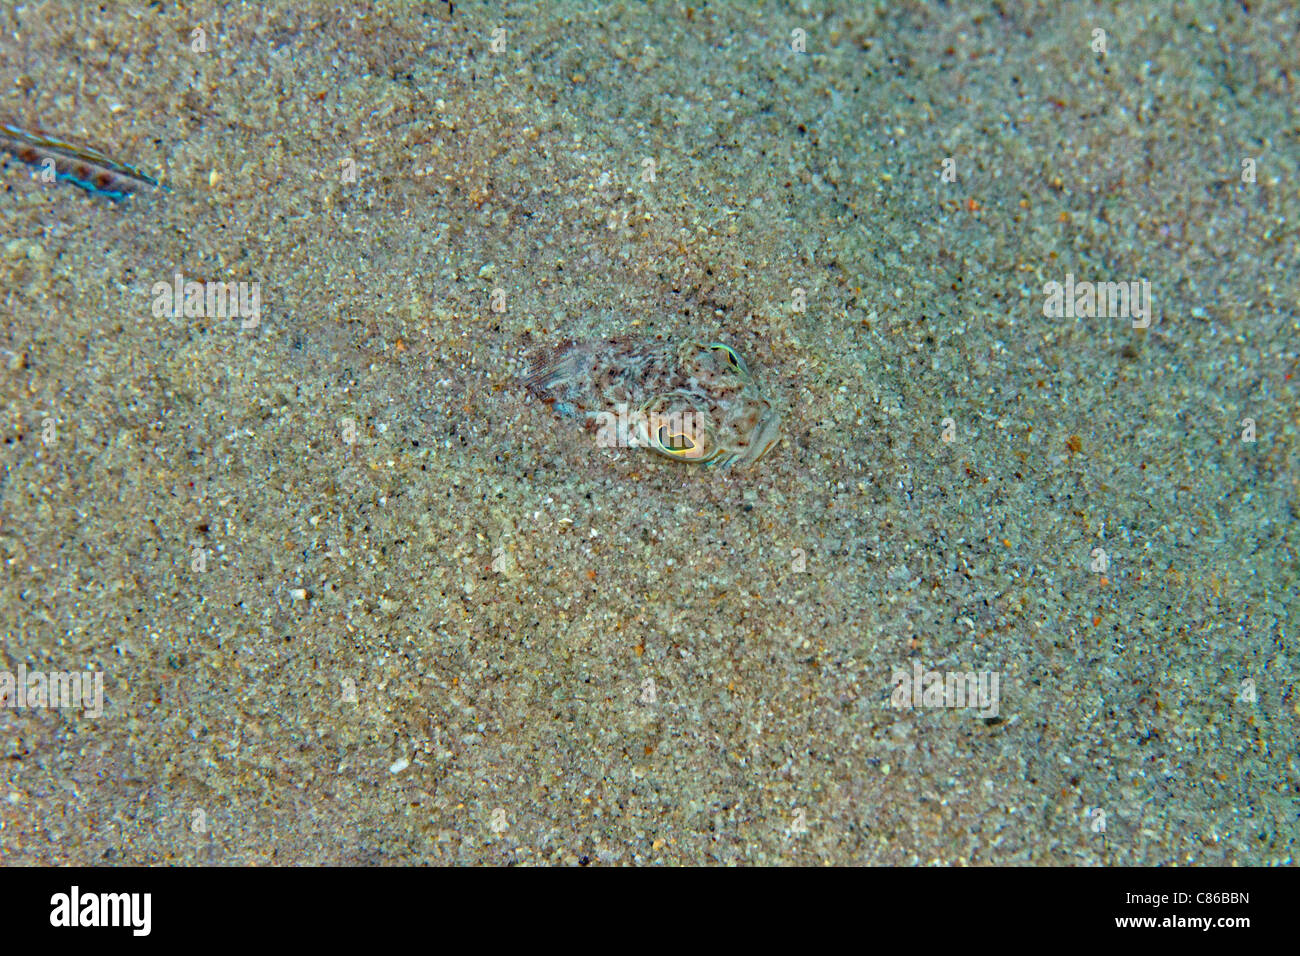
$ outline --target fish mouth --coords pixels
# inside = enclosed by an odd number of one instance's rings
[[[762,408],[749,432],[750,437],[743,450],[733,451],[729,454],[716,454],[703,463],[721,467],[728,467],[732,465],[751,466],[765,457],[778,444],[781,437],[779,414],[767,399],[756,399]]]
[[[780,426],[781,422],[779,414],[769,402],[762,400],[765,408],[754,430],[749,452],[739,460],[744,464],[753,464],[763,459],[779,442],[781,437]]]

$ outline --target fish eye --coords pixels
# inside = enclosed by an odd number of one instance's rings
[[[741,373],[748,377],[749,371],[741,357],[730,347],[721,343],[714,343],[708,347],[712,350],[719,350],[723,351],[729,364],[732,369]]]
[[[684,458],[697,456],[701,445],[683,431],[673,431],[671,426],[665,425],[659,428],[654,436],[654,444],[657,449],[674,457]]]

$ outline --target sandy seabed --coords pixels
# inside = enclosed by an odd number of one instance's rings
[[[0,708],[0,859],[17,863],[450,863],[1295,864],[1300,790],[1294,638],[1297,580],[1299,218],[1295,6],[1289,3],[956,4],[736,2],[703,5],[391,3],[219,5],[28,3],[0,9],[0,119],[100,148],[171,187],[112,204],[6,158],[0,173],[0,672],[101,672],[103,713],[38,706]],[[785,439],[752,470],[690,469],[634,449],[605,449],[515,387],[531,348],[603,336],[732,344],[782,407]],[[1051,284],[1149,282],[1151,315],[1044,313]],[[172,314],[153,305],[174,277],[256,288],[257,315]],[[995,701],[913,699],[929,673],[998,681]]]

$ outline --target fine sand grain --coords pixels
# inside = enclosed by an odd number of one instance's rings
[[[26,3],[0,9],[0,119],[100,148],[172,187],[114,205],[4,158],[0,180],[0,672],[102,671],[104,711],[0,707],[0,859],[8,863],[451,863],[1294,864],[1298,823],[1296,670],[1300,157],[1295,55],[1300,17],[1293,3],[833,3],[537,3],[157,4]],[[595,336],[722,340],[742,353],[783,409],[785,440],[754,470],[694,471],[632,449],[606,450],[515,387],[531,348]],[[1151,318],[1044,314],[1047,284],[1149,281]],[[255,283],[258,315],[155,315],[156,285],[185,281]],[[895,706],[914,669],[998,678],[996,707]]]

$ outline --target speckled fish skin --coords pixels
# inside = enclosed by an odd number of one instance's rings
[[[570,343],[535,354],[532,374],[523,380],[528,390],[552,406],[556,414],[580,419],[590,430],[605,429],[614,421],[622,423],[619,444],[647,447],[657,455],[687,464],[721,467],[751,465],[762,459],[780,439],[779,416],[742,359],[731,347],[718,342],[650,343],[609,339],[590,343]]]

